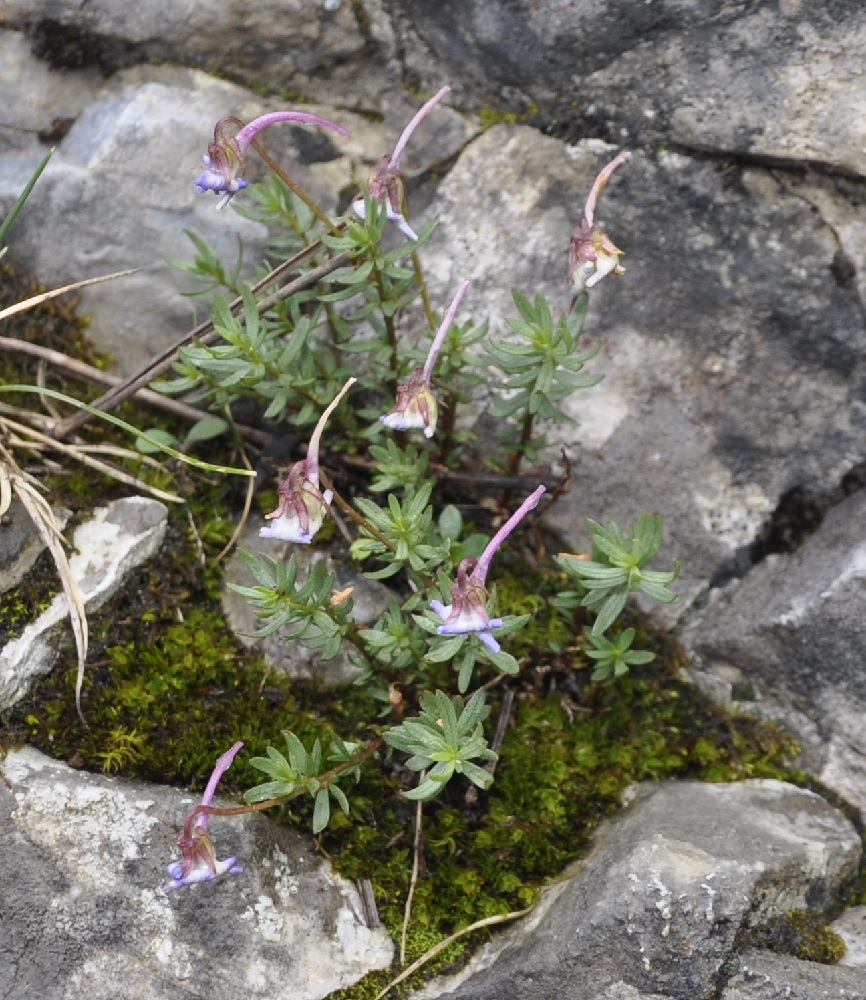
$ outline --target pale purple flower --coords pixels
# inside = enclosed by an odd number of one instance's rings
[[[423,368],[416,368],[404,384],[398,386],[396,405],[387,413],[379,418],[386,426],[396,430],[422,429],[427,438],[433,437],[438,419],[439,404],[431,388],[432,372],[458,309],[470,282],[466,279],[461,284],[447,310],[431,345]]]
[[[222,196],[217,205],[218,210],[223,208],[235,193],[247,186],[247,181],[243,178],[246,168],[246,154],[248,146],[262,130],[273,124],[287,121],[319,126],[349,137],[348,131],[341,125],[315,114],[288,110],[269,113],[259,117],[247,124],[235,116],[225,117],[216,123],[213,141],[208,144],[208,152],[203,158],[206,169],[194,183],[200,193],[211,191]],[[240,127],[233,136],[229,130],[232,125]]]
[[[279,507],[266,516],[272,523],[260,529],[260,537],[305,544],[309,543],[320,528],[328,512],[334,494],[329,490],[321,491],[319,485],[319,446],[322,433],[327,420],[345,394],[357,380],[351,377],[321,416],[310,439],[306,458],[294,464],[279,487]]]
[[[244,744],[240,740],[219,758],[207,785],[200,804],[193,808],[187,818],[178,839],[182,860],[168,865],[166,869],[172,880],[163,887],[166,892],[199,882],[208,881],[224,874],[241,874],[244,869],[233,856],[221,861],[217,859],[215,846],[208,833],[208,819],[209,811],[218,783]]]
[[[416,240],[417,236],[402,213],[403,193],[403,184],[400,172],[400,159],[411,136],[415,130],[434,108],[452,89],[446,85],[421,107],[401,134],[393,153],[384,155],[369,178],[367,184],[370,197],[385,207],[388,220],[395,223],[398,227],[409,239]],[[365,206],[363,196],[359,196],[352,202],[352,209],[361,220],[365,218]]]
[[[510,517],[489,542],[478,560],[470,557],[462,560],[458,567],[456,580],[451,589],[451,604],[445,605],[439,600],[431,600],[431,607],[444,623],[436,628],[439,635],[448,635],[476,633],[480,639],[491,652],[498,653],[501,647],[492,634],[492,630],[502,626],[503,620],[499,618],[491,619],[486,609],[489,596],[485,583],[490,564],[495,553],[529,511],[535,508],[546,490],[543,485],[537,488]]]
[[[574,230],[570,240],[568,273],[578,292],[592,287],[608,274],[621,275],[625,269],[618,261],[623,252],[616,247],[607,235],[593,222],[597,199],[615,169],[631,155],[629,151],[622,151],[598,174],[586,201],[581,222]]]

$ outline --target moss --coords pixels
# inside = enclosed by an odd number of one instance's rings
[[[30,623],[49,606],[55,594],[60,591],[61,586],[54,563],[49,553],[43,552],[26,575],[25,581],[20,585],[3,594],[0,603],[0,648],[19,636]]]
[[[844,956],[846,949],[843,939],[827,926],[823,915],[799,909],[795,909],[749,934],[745,943],[802,959],[823,964],[835,964]]]

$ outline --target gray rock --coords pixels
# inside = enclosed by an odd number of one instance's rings
[[[76,550],[69,560],[70,570],[78,585],[87,610],[96,610],[118,590],[131,570],[152,556],[158,549],[166,530],[167,509],[158,501],[142,496],[115,501],[105,508],[97,508],[90,519],[79,526],[73,534],[73,545]],[[59,591],[47,609],[16,638],[10,640],[0,652],[0,709],[9,708],[23,697],[33,680],[50,671],[59,654],[60,627],[69,614],[64,594]]]
[[[797,734],[803,731],[801,716],[814,725],[822,752],[817,768],[821,780],[866,813],[866,732],[863,721],[866,710],[866,630],[863,623],[863,608],[866,597],[866,494],[860,492],[833,508],[818,531],[792,555],[773,557],[754,569],[743,582],[720,595],[683,633],[684,642],[706,663],[727,663],[740,669],[758,688],[764,699],[785,709],[784,718]],[[815,740],[807,730],[805,734],[813,747]]]
[[[43,542],[25,509],[18,500],[13,500],[9,509],[0,519],[0,595],[17,586],[21,583],[45,547]],[[54,510],[53,514],[58,526],[62,529],[68,519],[69,511]]]
[[[214,818],[209,825],[221,858],[233,853],[245,865],[245,873],[164,894],[164,865],[178,856],[175,839],[197,798],[179,791],[78,772],[27,748],[9,754],[0,767],[0,823],[7,861],[0,876],[5,947],[0,954],[0,993],[8,1000],[78,1000],[158,1000],[163,997],[235,1000],[239,996],[291,1000],[315,1000],[390,962],[392,946],[384,931],[366,929],[357,892],[314,852],[309,840],[260,816]]]
[[[437,980],[421,996],[456,1000],[546,1000],[553,995],[564,1000],[668,998],[690,1000],[715,996],[738,933],[795,908],[826,906],[840,885],[856,872],[861,846],[852,824],[817,795],[777,781],[752,781],[731,785],[709,785],[685,782],[651,788],[610,827],[581,872],[554,889],[534,913],[479,954],[457,980]]]
[[[834,232],[803,197],[791,194],[769,174],[754,170],[722,172],[711,164],[664,152],[652,158],[638,153],[616,172],[599,202],[600,223],[625,252],[626,275],[604,280],[592,293],[585,341],[602,347],[586,370],[606,375],[602,384],[575,394],[566,405],[578,426],[553,429],[550,461],[564,445],[572,460],[572,493],[556,506],[552,519],[572,548],[586,548],[585,516],[627,524],[643,510],[657,510],[665,518],[667,560],[681,558],[684,572],[676,585],[685,607],[752,542],[782,495],[796,483],[820,491],[835,486],[860,453],[866,411],[862,402],[866,334],[857,290],[834,279],[838,247]],[[469,146],[443,182],[431,211],[443,221],[424,258],[433,288],[453,288],[464,277],[473,279],[464,307],[480,319],[489,314],[493,336],[505,335],[504,317],[514,314],[509,288],[546,294],[555,310],[567,308],[571,292],[565,280],[568,239],[596,173],[614,151],[593,140],[569,146],[527,128],[497,126]]]
[[[191,327],[202,303],[181,296],[193,286],[187,276],[165,264],[165,258],[193,259],[194,249],[184,230],[194,230],[229,267],[234,266],[241,240],[249,270],[260,258],[264,228],[231,210],[216,212],[216,198],[198,193],[193,186],[216,121],[230,114],[248,120],[285,104],[264,100],[241,88],[196,71],[150,66],[127,70],[105,85],[101,96],[87,103],[59,147],[10,235],[11,254],[49,285],[57,286],[126,268],[141,268],[135,275],[82,290],[81,311],[90,315],[89,335],[97,346],[113,356],[120,372],[130,373]],[[304,108],[339,120],[353,133],[350,140],[301,127],[274,127],[265,134],[267,148],[302,187],[328,211],[334,211],[344,190],[353,188],[354,165],[375,163],[387,149],[382,126],[355,114],[311,105]],[[45,153],[46,147],[31,136],[31,142],[0,152],[0,213],[14,201]],[[452,156],[460,139],[456,113],[450,112],[447,150]],[[266,169],[251,156],[247,177],[260,180]],[[47,109],[27,119],[40,123],[55,112]],[[423,153],[415,162],[419,172],[432,166]],[[62,89],[65,75],[50,74],[54,89]],[[368,170],[362,167],[356,185]]]
[[[471,101],[492,101],[510,107],[538,100],[542,107],[622,141],[644,144],[675,143],[695,149],[826,165],[863,176],[863,109],[866,104],[866,77],[861,60],[866,38],[866,13],[858,0],[836,0],[822,5],[794,0],[764,0],[744,5],[688,0],[609,0],[539,4],[530,0],[444,0],[433,5],[422,0],[385,0],[392,19],[393,42],[380,35],[388,50],[431,89],[448,78]]]
[[[95,69],[58,74],[32,55],[28,41],[21,32],[0,29],[0,105],[4,110],[0,133],[0,151],[31,146],[40,133],[47,137],[56,123],[71,122],[80,114],[83,108],[101,93],[106,83]]]
[[[289,88],[304,91],[315,87],[320,94],[324,79],[335,75],[345,90],[363,83],[363,92],[373,92],[383,83],[382,65],[367,57],[367,38],[349,0],[322,0],[313,4],[299,0],[259,0],[252,5],[242,0],[152,0],[132,7],[102,0],[5,0],[2,11],[8,25],[29,30],[35,52],[57,67],[94,64],[105,72],[148,60],[166,60],[242,78],[280,91]]]
[[[361,670],[352,663],[353,646],[344,641],[342,649],[333,660],[322,661],[318,651],[305,648],[298,642],[286,637],[291,629],[284,628],[269,636],[257,640],[251,635],[265,624],[242,596],[231,590],[227,585],[231,583],[247,587],[255,585],[255,580],[235,553],[227,563],[222,603],[227,623],[246,646],[261,652],[269,666],[291,678],[302,680],[314,680],[330,686],[351,682],[359,676]],[[299,577],[303,578],[315,561],[326,558],[328,570],[335,574],[336,589],[343,591],[350,587],[353,604],[352,619],[361,624],[372,625],[386,609],[389,591],[382,583],[369,580],[345,561],[334,560],[320,550],[262,539],[258,535],[260,524],[247,525],[238,542],[238,547],[253,554],[288,559],[293,553],[299,561]]]
[[[866,982],[862,973],[858,970],[803,961],[791,957],[748,948],[736,960],[736,971],[719,995],[719,1000],[817,1000],[830,997],[845,1000],[866,1000]]]
[[[839,964],[843,966],[866,970],[866,906],[860,905],[848,909],[842,913],[840,917],[831,924],[831,929],[841,937],[845,943],[846,951]]]

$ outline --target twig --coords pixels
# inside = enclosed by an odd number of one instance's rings
[[[375,930],[381,926],[381,922],[376,904],[375,897],[373,892],[371,880],[367,878],[363,878],[358,881],[358,889],[364,911],[366,925],[368,929]]]
[[[422,829],[423,801],[419,800],[416,805],[415,826],[415,833],[413,849],[413,865],[409,888],[404,910],[404,917],[401,934],[400,959],[401,966],[405,966],[406,947],[408,930],[411,914],[413,898],[419,874],[422,839]],[[418,781],[419,785],[426,776],[426,771],[421,771]]]
[[[0,418],[0,423],[21,434],[31,435],[36,442],[18,441],[19,446],[34,448],[40,450],[47,448],[58,451],[71,457],[89,467],[137,489],[146,491],[161,500],[174,503],[184,503],[183,498],[150,485],[126,472],[92,457],[78,447],[58,441],[34,429],[5,418]]]
[[[39,345],[13,338],[0,337],[0,350],[22,354],[46,361],[54,367],[87,382],[113,388],[125,381],[119,376],[109,373],[59,352]],[[142,403],[162,410],[180,418],[194,422],[208,416],[208,412],[148,389],[142,388],[134,392],[135,399]],[[237,424],[238,433],[247,440],[259,445],[264,445],[270,436],[257,428]],[[2,413],[9,404],[0,404]],[[50,425],[55,427],[55,422],[51,420]],[[23,415],[24,411],[18,411],[18,415]]]
[[[199,324],[137,371],[123,380],[114,388],[94,402],[94,408],[104,411],[112,410],[134,393],[171,367],[179,350],[197,338],[205,345],[212,343],[220,338],[211,319]],[[283,299],[314,285],[323,277],[350,262],[351,258],[348,253],[341,253],[324,264],[303,274],[294,281],[257,303],[257,312],[262,314]],[[321,243],[316,242],[276,268],[252,289],[253,293],[259,292],[319,253],[322,248]],[[92,419],[93,414],[81,411],[59,424],[54,434],[59,437],[64,437],[76,430]],[[239,297],[230,302],[229,309],[235,315],[243,308],[243,299]]]
[[[433,947],[406,969],[377,994],[374,1000],[381,1000],[392,989],[404,981],[457,940],[466,935],[478,930],[524,917],[531,912],[535,904],[525,909],[482,919],[456,932]]]
[[[564,480],[551,474],[549,471],[529,472],[515,476],[503,473],[487,472],[480,470],[465,471],[453,470],[434,462],[430,467],[435,474],[441,485],[451,485],[476,493],[482,490],[517,490],[530,491],[542,483],[551,491],[561,490],[564,485]],[[375,463],[360,456],[344,454],[337,458],[345,467],[371,473],[377,467]]]
[[[327,489],[331,491],[338,506],[348,517],[378,540],[392,553],[396,551],[396,545],[390,540],[366,518],[357,512],[338,492],[324,470],[320,467],[319,473],[321,481]]]

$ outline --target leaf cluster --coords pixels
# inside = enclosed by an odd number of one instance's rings
[[[483,733],[482,721],[490,714],[483,690],[478,690],[466,701],[457,695],[451,698],[441,691],[423,693],[420,700],[421,710],[419,716],[390,729],[385,735],[386,744],[411,755],[407,763],[409,770],[427,772],[417,787],[405,793],[406,797],[415,800],[428,800],[436,796],[455,773],[463,774],[479,788],[487,789],[493,781],[491,772],[471,762],[478,759],[489,762],[497,761],[497,755],[489,749]]]
[[[296,639],[308,648],[318,650],[322,660],[332,659],[339,651],[342,639],[353,626],[350,618],[353,602],[349,596],[334,604],[335,578],[322,560],[313,562],[303,582],[298,582],[299,564],[295,553],[286,562],[266,556],[258,558],[246,552],[240,552],[239,556],[256,581],[258,586],[248,587],[230,583],[231,589],[245,597],[259,618],[268,622],[252,635],[261,638],[286,628],[286,638]]]
[[[331,797],[335,800],[344,814],[349,815],[349,804],[345,794],[337,782],[338,776],[331,772],[323,776],[323,753],[320,739],[316,739],[308,752],[295,734],[289,731],[283,731],[288,758],[272,745],[267,747],[267,757],[255,757],[250,760],[250,765],[268,775],[272,779],[248,790],[244,797],[248,803],[253,804],[275,798],[285,799],[306,791],[314,800],[313,831],[316,835],[326,828],[330,819]],[[348,763],[358,748],[357,744],[347,743],[334,736],[331,741],[330,751],[327,760],[338,765]],[[356,782],[360,776],[356,764],[340,771],[339,778],[353,778]]]
[[[592,558],[588,560],[572,554],[561,554],[555,559],[561,568],[579,584],[579,589],[562,595],[567,603],[571,601],[597,614],[591,633],[598,637],[608,630],[621,613],[630,593],[639,592],[668,605],[678,598],[667,587],[679,574],[679,562],[671,572],[646,570],[647,565],[657,555],[662,541],[662,522],[659,515],[644,512],[636,523],[631,523],[625,535],[613,521],[606,527],[588,518],[587,526],[592,537]]]

